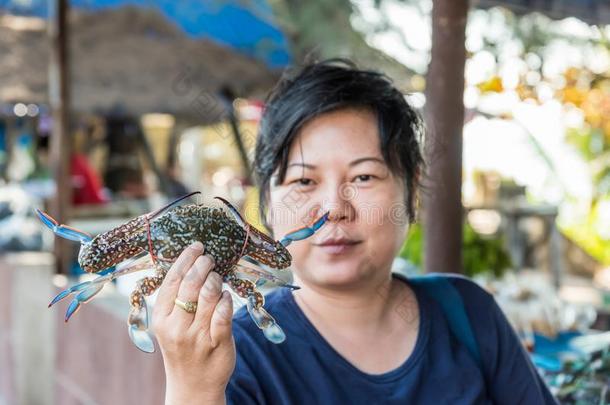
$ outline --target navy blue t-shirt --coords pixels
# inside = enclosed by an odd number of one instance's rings
[[[361,371],[339,354],[319,333],[296,304],[291,291],[285,288],[278,289],[267,295],[265,307],[283,329],[287,339],[279,345],[269,342],[253,322],[243,307],[235,314],[233,326],[237,352],[236,367],[227,388],[226,395],[229,403],[240,404],[509,404],[555,404],[556,402],[534,368],[514,331],[490,294],[468,279],[461,277],[449,277],[462,298],[477,341],[483,364],[482,371],[466,347],[452,335],[440,305],[418,286],[410,284],[417,298],[420,311],[420,326],[415,346],[412,353],[400,367],[382,374],[369,374]],[[407,283],[407,279],[394,275]]]

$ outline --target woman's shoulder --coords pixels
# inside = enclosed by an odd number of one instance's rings
[[[486,372],[491,373],[491,369],[506,348],[497,342],[512,342],[515,338],[508,321],[491,293],[469,278],[459,274],[436,274],[408,280],[408,282],[429,299],[423,300],[437,309],[436,316],[453,317],[458,311],[454,311],[452,305],[459,305],[463,306],[469,326],[473,334],[483,361]],[[433,280],[441,280],[436,285],[436,289],[426,289],[422,285],[426,279]],[[460,297],[456,300],[446,297],[447,289],[451,285]],[[441,300],[451,304],[443,306],[440,302]]]
[[[464,310],[477,337],[484,340],[495,332],[490,326],[496,324],[496,320],[503,317],[500,309],[492,295],[477,283],[468,277],[459,274],[449,273],[435,273],[423,276],[407,278],[407,283],[418,292],[418,296],[428,297],[422,300],[423,305],[438,307],[437,313],[444,313],[443,307],[458,305],[463,306]],[[451,292],[446,290],[452,286],[455,294],[450,298]],[[445,301],[443,306],[439,300]],[[433,284],[432,289],[429,284]]]
[[[483,303],[491,303],[494,299],[492,294],[491,294],[476,282],[469,277],[459,274],[447,274],[446,277],[458,291],[465,302]]]
[[[483,331],[489,330],[490,324],[494,323],[494,319],[499,316],[501,311],[494,298],[494,296],[473,280],[465,276],[456,274],[443,275],[453,286],[458,292],[472,326],[478,332],[478,327],[484,325]]]
[[[434,284],[434,288],[439,289],[446,288],[448,283],[455,288],[466,306],[475,306],[492,303],[494,300],[493,296],[473,280],[463,275],[455,273],[432,273],[425,275],[405,278],[404,276],[396,275],[405,281],[413,287],[417,289],[429,289],[430,284]]]

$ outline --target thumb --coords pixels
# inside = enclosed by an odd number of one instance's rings
[[[232,332],[232,325],[233,305],[231,296],[228,291],[223,291],[221,298],[218,303],[212,316],[210,328],[211,347],[215,348],[225,341],[231,340]]]

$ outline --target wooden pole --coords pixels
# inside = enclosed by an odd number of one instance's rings
[[[238,122],[233,103],[236,98],[232,91],[228,87],[224,87],[218,94],[225,105],[228,116],[228,120],[232,130],[232,134],[242,162],[243,176],[248,185],[252,185],[254,184],[252,176],[251,164],[240,132]]]
[[[464,89],[465,43],[465,31],[468,9],[468,0],[434,0],[432,15],[432,45],[431,58],[426,81],[426,106],[425,110],[428,132],[426,139],[425,152],[428,165],[428,188],[424,194],[425,268],[427,272],[463,272],[461,255],[463,211],[461,202],[462,164],[462,132],[464,117],[463,95]]]
[[[149,165],[151,170],[154,172],[157,178],[159,187],[162,192],[167,196],[169,196],[171,192],[169,182],[166,173],[163,173],[155,159],[154,153],[146,135],[138,119],[137,126],[137,138],[139,146],[144,154],[145,158]]]
[[[49,35],[51,42],[51,55],[49,67],[49,100],[52,112],[53,126],[51,141],[51,161],[53,173],[56,184],[56,193],[50,203],[51,213],[58,222],[67,223],[70,217],[70,207],[72,199],[72,189],[70,171],[71,146],[70,127],[70,114],[69,51],[68,47],[69,33],[68,17],[69,9],[68,0],[53,0],[49,21]],[[56,237],[55,242],[56,272],[67,274],[70,266],[71,252],[74,247],[72,242]]]

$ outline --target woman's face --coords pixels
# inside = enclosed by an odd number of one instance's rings
[[[288,248],[293,258],[292,266],[296,279],[309,285],[330,288],[346,288],[355,287],[388,277],[393,259],[404,240],[408,223],[406,214],[404,181],[392,174],[383,160],[380,148],[376,116],[371,111],[360,109],[343,109],[322,115],[308,122],[300,131],[289,152],[288,167],[284,181],[277,185],[277,171],[271,181],[269,208],[270,212],[269,221],[277,238],[282,237],[289,232],[305,225],[309,225],[324,212],[330,211],[329,220],[313,237],[291,244]]]

